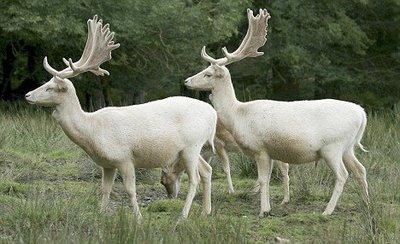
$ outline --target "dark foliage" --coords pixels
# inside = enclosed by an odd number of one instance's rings
[[[242,61],[230,67],[239,99],[246,100],[265,98],[284,100],[336,98],[356,102],[373,109],[393,108],[400,100],[400,3],[396,0],[313,1],[309,0],[255,0],[251,1],[235,0],[177,0],[161,1],[153,0],[93,1],[87,0],[49,1],[35,0],[29,1],[7,0],[0,3],[0,66],[0,98],[4,100],[15,100],[23,98],[23,94],[50,78],[41,65],[43,57],[48,56],[51,64],[59,69],[63,68],[62,57],[77,59],[81,53],[86,37],[86,20],[96,13],[110,24],[122,46],[113,53],[113,60],[104,66],[112,73],[110,77],[100,78],[89,74],[74,78],[82,104],[88,109],[96,109],[103,106],[139,103],[169,96],[182,94],[206,98],[205,94],[195,94],[184,89],[182,82],[185,78],[199,71],[204,64],[199,55],[202,46],[207,44],[216,56],[222,55],[220,48],[226,45],[230,51],[238,46],[247,29],[246,8],[267,8],[271,14],[268,42],[262,49],[266,54],[261,57]]]

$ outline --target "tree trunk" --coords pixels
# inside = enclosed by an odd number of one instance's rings
[[[93,104],[92,110],[94,111],[102,108],[105,107],[105,101],[103,91],[103,89],[99,88],[94,88],[92,91],[92,97],[91,95],[92,101],[92,106]]]
[[[22,97],[28,92],[36,88],[40,85],[38,81],[35,77],[34,74],[36,66],[35,58],[36,56],[36,51],[35,47],[27,45],[26,49],[27,53],[27,63],[28,77],[25,78],[22,82],[20,86],[14,92],[17,96]]]
[[[134,94],[134,103],[137,104],[143,104],[145,101],[145,96],[146,94],[144,90],[141,89],[139,90],[135,93]]]
[[[100,83],[101,81],[103,95],[105,106],[112,106],[112,102],[111,100],[109,81],[105,79],[101,79]]]
[[[85,109],[85,110],[90,111],[94,110],[93,109],[92,103],[91,96],[87,89],[84,91],[85,103],[84,101],[85,107],[84,105]]]
[[[13,52],[13,45],[11,42],[6,45],[5,52],[5,57],[2,61],[3,71],[3,77],[2,82],[0,88],[0,99],[6,100],[10,100],[11,98],[11,77],[14,67],[14,62],[16,58]]]

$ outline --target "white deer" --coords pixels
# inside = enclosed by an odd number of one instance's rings
[[[107,107],[92,113],[84,112],[81,107],[72,82],[67,79],[88,71],[98,75],[110,74],[105,70],[100,68],[101,64],[111,59],[111,51],[119,47],[119,44],[114,44],[113,39],[114,33],[110,32],[108,23],[103,26],[101,21],[96,16],[88,22],[88,37],[81,59],[74,63],[71,59],[63,61],[69,66],[61,71],[54,70],[44,57],[44,68],[53,75],[52,79],[37,89],[26,94],[26,98],[29,103],[54,107],[53,116],[61,126],[63,130],[70,139],[84,150],[103,169],[101,210],[106,210],[114,178],[117,170],[121,172],[125,188],[130,196],[136,218],[141,218],[136,195],[135,176],[135,167],[146,168],[164,167],[175,164],[185,169],[189,177],[189,190],[182,213],[183,218],[187,217],[194,197],[199,180],[199,173],[204,186],[203,201],[203,214],[209,214],[211,210],[211,168],[200,156],[201,148],[206,141],[213,143],[217,119],[215,110],[208,103],[185,97],[172,97],[140,105],[121,107]],[[199,168],[199,159],[202,164]]]
[[[228,152],[243,153],[239,146],[236,142],[232,134],[227,130],[219,119],[217,121],[216,133],[214,141],[215,150],[222,164],[223,170],[226,175],[228,188],[228,193],[230,194],[234,193],[234,189],[230,172],[230,162]],[[173,169],[166,168],[162,170],[161,183],[165,186],[168,196],[168,197],[175,198],[178,196],[179,187],[174,187],[178,185],[176,181],[180,178],[177,174],[182,173],[173,168]],[[289,184],[290,179],[289,176],[289,165],[280,161],[276,161],[277,164],[281,172],[282,176],[284,191],[284,196],[281,204],[289,203],[290,199]],[[210,164],[214,154],[213,150],[210,144],[206,143],[202,149],[201,156]],[[258,193],[259,189],[259,185],[257,185],[253,191]],[[210,98],[211,101],[211,95]]]
[[[260,216],[270,213],[269,190],[269,184],[272,166],[271,159],[275,159],[291,164],[297,164],[313,162],[323,158],[336,176],[336,180],[332,196],[323,214],[328,215],[332,213],[341,194],[348,175],[345,165],[352,171],[362,188],[364,198],[368,203],[368,187],[366,179],[366,170],[354,155],[355,145],[364,150],[360,142],[367,122],[366,115],[362,107],[350,102],[329,99],[310,101],[302,101],[286,102],[267,100],[260,100],[243,103],[237,100],[229,72],[225,66],[231,63],[236,62],[247,57],[257,57],[264,53],[256,51],[266,43],[267,24],[270,16],[266,9],[262,9],[255,18],[252,11],[248,9],[248,17],[249,25],[246,36],[237,50],[232,53],[223,48],[224,58],[214,59],[207,54],[204,46],[200,56],[211,64],[208,68],[187,79],[185,84],[188,88],[200,90],[211,90],[213,98],[212,102],[219,118],[238,144],[244,153],[254,158],[257,163],[258,173],[258,180],[260,185],[261,207]]]

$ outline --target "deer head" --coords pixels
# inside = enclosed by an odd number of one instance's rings
[[[263,55],[263,52],[259,52],[258,49],[266,43],[266,38],[268,23],[268,19],[270,19],[270,15],[266,9],[260,9],[258,15],[254,16],[252,10],[248,9],[247,14],[249,23],[247,32],[242,42],[237,50],[231,53],[228,52],[226,47],[222,48],[225,57],[219,59],[215,59],[207,54],[205,45],[201,51],[201,57],[205,60],[210,63],[210,66],[193,76],[186,79],[185,84],[188,88],[199,90],[212,90],[217,82],[223,82],[227,78],[231,78],[228,69],[224,66],[239,61],[247,57],[255,57]]]
[[[111,51],[119,47],[121,44],[113,44],[114,32],[110,32],[109,24],[103,25],[102,20],[95,16],[87,21],[88,29],[88,35],[86,44],[81,57],[77,62],[73,62],[71,58],[67,60],[63,58],[64,63],[68,66],[63,70],[58,72],[48,64],[47,57],[44,58],[43,63],[44,68],[54,77],[35,90],[28,92],[25,96],[27,101],[32,104],[36,104],[46,106],[55,106],[64,102],[71,93],[75,94],[75,90],[72,82],[67,79],[89,71],[99,76],[109,75],[109,71],[99,68],[101,64],[111,59]]]
[[[162,171],[161,178],[160,182],[165,188],[167,192],[167,196],[170,198],[177,198],[180,188],[180,180],[181,174],[167,169],[163,169]]]

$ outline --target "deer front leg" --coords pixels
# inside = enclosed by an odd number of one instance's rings
[[[199,159],[199,154],[194,150],[192,150],[188,149],[187,151],[183,151],[182,154],[182,158],[184,161],[185,168],[188,175],[189,181],[189,186],[187,195],[184,207],[182,211],[182,219],[186,219],[188,217],[189,211],[191,207],[193,199],[195,196],[196,191],[199,181],[199,173],[198,169]]]
[[[139,206],[137,200],[136,192],[135,177],[135,170],[134,166],[132,162],[127,162],[119,169],[123,177],[123,180],[124,186],[131,199],[132,207],[133,207],[133,211],[137,219],[137,220],[141,220],[142,216],[139,210]]]
[[[260,192],[261,208],[259,216],[262,217],[269,214],[269,213],[271,209],[269,198],[269,186],[273,164],[272,160],[270,159],[269,155],[263,153],[258,154],[255,158],[257,164],[258,174],[258,179],[260,188]]]
[[[102,168],[102,198],[100,206],[101,206],[101,212],[105,212],[107,210],[108,202],[109,204],[109,199],[116,172],[116,169],[104,168]]]

